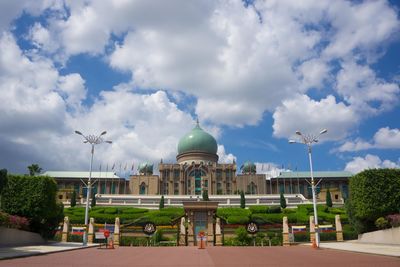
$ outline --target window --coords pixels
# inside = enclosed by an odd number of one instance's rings
[[[146,184],[143,182],[142,182],[139,187],[139,194],[142,195],[146,194]]]
[[[257,194],[257,187],[255,183],[253,182],[252,182],[248,185],[247,190],[249,193],[250,194]]]

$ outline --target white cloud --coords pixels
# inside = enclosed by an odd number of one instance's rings
[[[364,158],[362,157],[354,157],[352,161],[348,162],[346,165],[345,170],[353,173],[357,173],[361,171],[366,169],[381,168],[398,168],[400,167],[399,163],[396,163],[389,160],[386,160],[382,161],[379,157],[375,155],[367,154]]]
[[[391,129],[388,127],[384,128],[380,128],[375,134],[371,142],[367,142],[361,139],[358,139],[354,141],[347,141],[337,149],[339,152],[356,151],[371,149],[373,148],[378,149],[400,149],[400,129]]]
[[[0,160],[11,171],[22,171],[34,160],[45,169],[86,169],[89,158],[89,146],[82,144],[80,137],[74,134],[74,130],[80,130],[86,134],[98,134],[105,130],[109,131],[106,137],[114,141],[111,147],[105,144],[96,147],[95,161],[111,164],[115,162],[121,163],[147,161],[158,162],[161,158],[174,163],[179,139],[195,125],[191,116],[185,113],[169,100],[167,94],[162,91],[142,95],[126,90],[126,84],[111,91],[103,91],[90,108],[81,106],[81,102],[86,98],[85,82],[80,75],[75,73],[60,75],[51,62],[41,57],[29,58],[21,51],[10,34],[3,34],[0,39],[0,49],[8,53],[0,53],[0,96],[4,104],[0,106],[0,145],[3,149]],[[219,133],[218,127],[208,126],[213,133]],[[229,153],[225,158],[232,158]]]
[[[273,112],[277,106],[297,93],[305,93],[311,88],[324,89],[325,83],[334,84],[337,68],[333,61],[346,62],[351,58],[368,59],[380,56],[381,46],[390,40],[399,29],[399,22],[394,9],[385,1],[350,3],[346,1],[325,2],[321,1],[257,1],[247,7],[239,0],[203,1],[198,2],[173,0],[168,2],[128,1],[65,1],[67,11],[50,4],[55,11],[48,18],[48,28],[34,27],[31,36],[33,42],[44,51],[59,51],[55,59],[65,61],[69,56],[81,53],[105,55],[114,69],[131,72],[134,86],[159,90],[179,91],[197,98],[195,109],[198,116],[213,123],[238,126],[258,124],[265,112]],[[365,76],[359,77],[358,81],[368,78],[368,85],[358,88],[343,81],[343,76],[355,74],[345,63],[339,76],[338,91],[351,105],[368,104],[374,101],[380,102],[379,110],[387,110],[394,105],[399,87],[379,79],[372,71]],[[113,44],[113,35],[122,39]],[[379,89],[381,94],[373,93]]]
[[[274,178],[279,176],[282,171],[285,171],[285,169],[280,168],[277,164],[269,162],[255,162],[257,174],[265,174],[266,176],[266,178]]]
[[[218,145],[218,149],[217,153],[219,157],[219,162],[222,163],[232,163],[232,162],[237,160],[236,155],[235,157],[232,153],[226,154],[225,149],[226,148],[222,145]]]
[[[275,136],[285,138],[294,137],[295,130],[300,130],[302,133],[317,134],[323,129],[328,129],[328,133],[321,137],[321,141],[328,140],[339,140],[345,137],[350,129],[356,126],[355,124],[358,120],[358,116],[353,112],[351,108],[342,103],[336,103],[335,97],[331,96],[331,95],[324,99],[317,101],[311,99],[305,95],[298,95],[296,98],[283,101],[282,105],[277,108],[273,115],[274,121],[273,128]]]
[[[329,7],[326,14],[328,20],[332,28],[330,42],[322,54],[327,57],[342,58],[352,57],[355,54],[371,60],[375,59],[377,50],[382,46],[382,41],[390,38],[399,28],[400,24],[397,18],[396,10],[390,7],[388,1],[364,1],[356,3],[347,1],[337,1],[329,2]]]
[[[385,127],[378,130],[378,131],[374,136],[374,138],[375,146],[379,148],[395,149],[399,149],[400,147],[400,129],[390,129],[389,127]]]
[[[324,84],[324,81],[329,78],[330,72],[330,68],[328,64],[318,59],[312,59],[303,63],[302,63],[298,69],[302,81],[302,85],[305,89],[305,91],[309,88],[315,88],[322,89]]]
[[[399,102],[400,90],[399,85],[395,83],[388,83],[378,78],[373,70],[367,66],[358,65],[353,62],[346,62],[342,64],[342,68],[337,75],[337,84],[336,89],[353,108],[359,112],[370,114],[375,114],[380,112],[389,110],[395,106]]]

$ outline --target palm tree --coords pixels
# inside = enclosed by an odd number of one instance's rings
[[[40,174],[42,172],[42,168],[37,164],[33,164],[27,167],[29,171],[29,175],[31,176],[35,176],[36,174]]]

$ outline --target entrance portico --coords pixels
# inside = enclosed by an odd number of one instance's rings
[[[189,202],[183,202],[183,204],[186,216],[187,226],[187,241],[189,246],[193,246],[197,245],[197,237],[200,231],[204,232],[207,239],[207,245],[214,245],[216,240],[215,225],[215,216],[218,205],[218,202],[208,201],[191,201]]]

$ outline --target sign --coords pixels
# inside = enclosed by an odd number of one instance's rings
[[[105,237],[108,238],[110,235],[110,231],[108,230],[106,230],[103,232]]]
[[[154,233],[156,230],[156,225],[153,223],[146,223],[143,227],[143,231],[146,235],[150,235],[154,234]]]
[[[104,234],[104,232],[95,232],[95,239],[106,239],[106,238]]]
[[[246,229],[248,233],[253,234],[257,233],[258,231],[258,225],[256,223],[252,222],[251,222],[247,224]]]
[[[78,235],[83,235],[84,231],[85,233],[86,227],[72,227],[71,232],[71,234]]]

